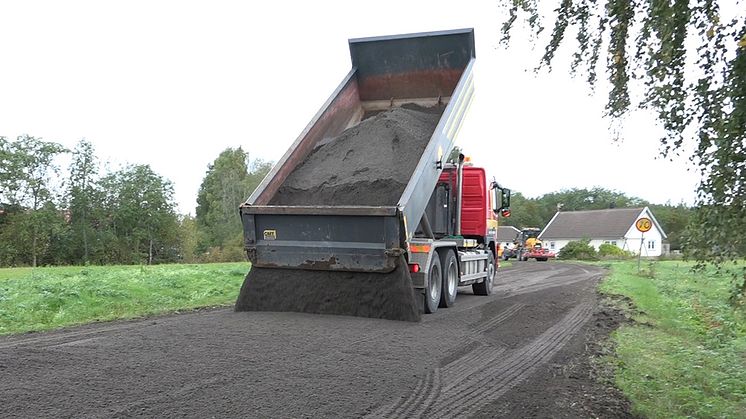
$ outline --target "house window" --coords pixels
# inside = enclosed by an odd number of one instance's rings
[[[553,241],[551,242],[550,243],[550,249],[554,250],[555,248],[555,242]]]
[[[649,240],[647,243],[647,248],[651,250],[654,250],[655,248],[655,240]]]
[[[617,246],[617,241],[611,241],[611,243],[613,246]]]

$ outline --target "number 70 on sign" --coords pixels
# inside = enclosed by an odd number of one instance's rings
[[[638,231],[643,232],[643,233],[649,231],[652,227],[652,223],[650,219],[648,218],[641,218],[636,221],[635,225]]]

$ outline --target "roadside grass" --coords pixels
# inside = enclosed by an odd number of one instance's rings
[[[244,263],[229,263],[189,265],[120,266],[17,268],[0,269],[0,335],[45,330],[100,321],[131,318],[197,308],[232,304],[235,300],[250,265]]]
[[[734,308],[727,303],[730,278],[710,270],[696,274],[691,272],[691,264],[678,261],[664,261],[647,264],[642,273],[638,273],[636,262],[603,262],[611,269],[611,275],[599,285],[602,293],[629,297],[632,307],[624,307],[635,324],[622,326],[612,335],[616,346],[616,358],[608,358],[616,367],[616,384],[632,401],[635,413],[648,418],[746,418],[746,311],[742,308]]]

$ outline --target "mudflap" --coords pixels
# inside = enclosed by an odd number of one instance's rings
[[[235,306],[235,311],[285,311],[324,314],[344,315],[416,322],[421,320],[422,313],[420,307],[421,294],[414,289],[405,259],[400,256],[396,269],[387,274],[373,273],[318,271],[292,269],[252,267],[243,284]]]

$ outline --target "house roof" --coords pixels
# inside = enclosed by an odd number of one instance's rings
[[[607,238],[611,239],[622,238],[643,212],[647,211],[656,227],[665,239],[666,235],[648,207],[641,208],[620,208],[597,210],[562,212],[557,212],[541,233],[539,237],[543,239],[554,239]]]
[[[497,242],[513,242],[521,231],[516,228],[512,226],[498,226],[497,235]]]

